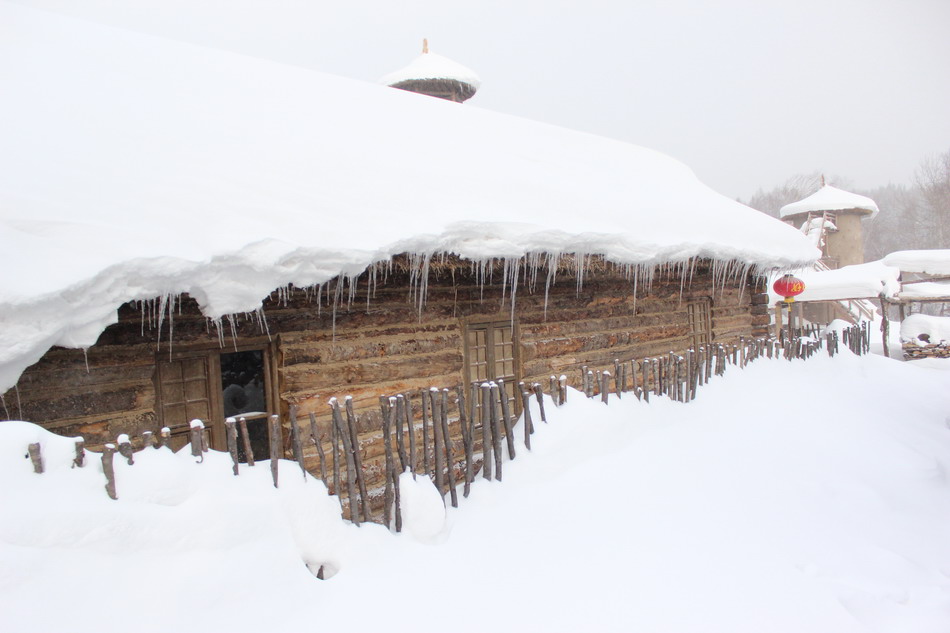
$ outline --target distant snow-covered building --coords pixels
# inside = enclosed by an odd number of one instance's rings
[[[480,79],[474,71],[443,56],[430,52],[427,40],[423,40],[423,53],[407,66],[384,76],[379,82],[398,89],[423,94],[461,103],[473,97],[480,86]]]
[[[762,274],[810,265],[819,253],[801,232],[708,189],[684,165],[660,153],[608,139],[284,65],[88,23],[0,1],[0,267],[0,417],[32,420],[57,433],[84,436],[89,446],[167,426],[183,442],[192,418],[202,418],[212,447],[223,447],[225,414],[244,414],[260,447],[267,444],[266,414],[315,413],[322,441],[330,438],[327,398],[349,394],[360,423],[359,443],[369,470],[382,459],[379,396],[493,380],[512,386],[566,373],[577,386],[580,367],[646,357],[763,332],[769,323]],[[477,88],[475,77],[411,72],[402,79],[450,79]]]
[[[822,261],[829,269],[864,263],[862,219],[873,217],[880,211],[875,202],[870,198],[842,190],[832,186],[824,184],[818,191],[799,201],[788,204],[780,208],[780,217],[794,226],[802,228],[803,232],[810,235],[822,250]]]

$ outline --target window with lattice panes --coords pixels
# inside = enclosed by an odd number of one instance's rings
[[[516,397],[520,375],[518,364],[518,352],[516,336],[516,328],[510,320],[504,321],[473,323],[466,325],[466,378],[470,384],[491,381],[504,383],[513,410],[519,410],[520,398]]]
[[[276,411],[276,400],[273,396],[269,377],[272,373],[269,348],[265,346],[232,351],[216,349],[195,350],[178,354],[171,358],[159,354],[157,379],[158,411],[161,425],[169,428],[171,433],[171,446],[176,449],[190,440],[190,420],[197,419],[204,421],[206,439],[210,447],[221,450],[225,449],[224,420],[228,417],[244,417],[254,459],[265,459],[270,455],[267,422],[268,413]],[[238,442],[239,461],[246,461],[243,442]]]
[[[711,309],[711,301],[707,298],[689,302],[687,305],[687,313],[689,326],[691,331],[692,343],[694,348],[710,344],[712,340]]]

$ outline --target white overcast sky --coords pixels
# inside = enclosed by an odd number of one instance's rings
[[[909,181],[922,158],[950,150],[950,0],[762,0],[680,1],[376,0],[17,0],[22,3],[122,27],[313,68],[368,82],[409,63],[420,51],[422,37],[428,37],[431,49],[475,70],[482,79],[482,90],[464,106],[495,110],[623,140],[663,151],[685,162],[711,187],[729,196],[747,199],[757,188],[777,185],[793,174],[821,170],[847,178],[858,189]]]

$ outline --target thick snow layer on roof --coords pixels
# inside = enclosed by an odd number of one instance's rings
[[[950,274],[950,249],[935,249],[931,250],[915,250],[897,251],[882,258],[885,263],[902,271],[936,275]]]
[[[871,217],[877,214],[879,210],[875,202],[870,198],[842,190],[829,185],[825,185],[815,193],[799,201],[783,206],[780,211],[780,217],[784,218],[793,215],[810,212],[833,211],[856,209],[871,211]]]
[[[449,79],[469,84],[477,90],[480,86],[480,79],[474,71],[443,56],[429,52],[420,55],[407,66],[401,69],[388,74],[381,79],[380,83],[390,86],[409,80],[440,79]]]
[[[882,292],[889,297],[893,296],[900,290],[899,271],[878,261],[863,264],[847,266],[840,269],[824,271],[807,270],[794,273],[805,283],[805,291],[795,298],[800,301],[842,300],[878,297]],[[782,299],[772,291],[770,282],[770,301],[773,303]]]
[[[0,393],[13,385],[21,372],[53,345],[91,346],[125,301],[188,292],[210,318],[256,310],[271,290],[289,283],[304,286],[363,271],[368,265],[402,252],[448,252],[475,259],[521,256],[533,252],[601,254],[613,262],[648,265],[702,256],[762,267],[795,267],[811,262],[819,253],[799,231],[710,190],[685,166],[664,154],[612,140],[294,67],[96,25],[0,1],[0,269]]]
[[[900,298],[914,299],[933,298],[943,298],[950,297],[950,282],[921,282],[919,283],[904,283],[899,294]]]
[[[909,316],[902,321],[900,332],[902,340],[915,342],[920,345],[946,343],[950,343],[950,317],[939,317],[917,313]]]

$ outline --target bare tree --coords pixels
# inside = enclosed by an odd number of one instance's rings
[[[921,232],[920,236],[923,248],[950,248],[950,150],[944,153],[929,157],[922,162],[915,175],[915,183],[922,201],[922,217],[917,218]]]

